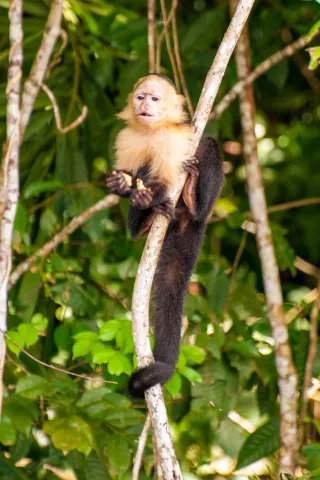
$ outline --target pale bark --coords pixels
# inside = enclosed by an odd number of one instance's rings
[[[155,219],[146,243],[138,271],[134,288],[132,308],[133,318],[133,334],[139,368],[146,366],[153,360],[152,352],[149,340],[149,306],[151,287],[162,243],[168,223],[167,219],[160,215]],[[238,8],[222,41],[206,79],[194,118],[194,136],[190,155],[194,154],[201,138],[215,98],[227,66],[228,62],[255,0],[241,0]],[[180,468],[176,458],[170,434],[167,415],[160,385],[158,385],[147,391],[145,395],[152,423],[157,449],[160,459],[163,475],[166,480],[177,480],[182,478]],[[182,176],[180,183],[170,192],[170,196],[176,201],[179,196],[186,177]]]
[[[34,103],[45,77],[48,67],[49,61],[53,51],[55,43],[61,32],[61,25],[63,4],[63,0],[51,0],[51,6],[47,22],[45,26],[41,44],[37,53],[29,75],[24,84],[21,107],[21,118],[20,129],[21,137],[22,139],[26,126],[28,125]]]
[[[0,212],[0,327],[1,331],[0,336],[0,416],[2,411],[3,389],[3,372],[5,360],[5,344],[4,333],[7,328],[7,286],[12,263],[12,253],[11,246],[13,226],[19,195],[19,167],[20,135],[19,131],[20,125],[20,95],[22,71],[23,54],[22,43],[23,36],[22,25],[22,0],[12,0],[9,10],[9,28],[10,44],[9,59],[8,80],[6,93],[7,95],[7,138],[6,145],[4,149],[5,154],[2,162],[1,181],[0,189],[2,198],[2,202]]]
[[[31,256],[19,264],[11,274],[9,284],[9,289],[13,286],[25,272],[29,270],[32,265],[36,263],[39,259],[44,258],[50,254],[63,240],[69,236],[78,228],[86,222],[96,213],[111,207],[119,203],[119,197],[111,194],[105,197],[71,220],[69,224],[65,227]]]
[[[136,454],[134,458],[132,473],[132,477],[131,480],[138,480],[144,451],[147,441],[149,430],[151,426],[151,422],[149,414],[148,414],[142,431],[139,438],[138,446]]]
[[[156,34],[155,25],[155,11],[156,9],[155,4],[155,0],[148,0],[148,47],[149,69],[149,73],[152,73],[156,71],[155,58],[155,32]]]
[[[261,63],[245,77],[237,82],[223,98],[217,106],[213,110],[209,118],[212,119],[219,118],[221,115],[229,106],[244,90],[246,86],[250,85],[258,78],[273,67],[275,65],[284,59],[294,55],[299,50],[305,47],[317,34],[317,32],[312,35],[305,35],[283,49],[275,53]]]
[[[309,388],[311,387],[312,371],[315,359],[317,354],[318,334],[318,324],[320,305],[320,298],[319,294],[320,290],[320,277],[319,275],[318,286],[317,284],[318,295],[311,311],[310,318],[309,346],[304,375],[304,379],[301,398],[301,406],[299,419],[298,438],[299,442],[299,446],[302,446],[303,441],[304,437],[304,419],[307,413],[309,399],[308,392]]]
[[[240,107],[243,141],[243,152],[246,165],[248,192],[252,218],[256,225],[256,239],[260,258],[269,319],[275,344],[275,356],[280,396],[280,442],[279,471],[294,474],[297,445],[297,376],[293,362],[286,323],[284,317],[282,292],[281,288],[279,270],[276,259],[268,217],[264,188],[257,150],[257,140],[255,134],[255,106],[252,86],[250,85],[240,94]],[[245,27],[237,45],[235,54],[237,71],[240,81],[248,77],[250,70],[248,31]],[[230,0],[231,10],[237,5],[237,0]]]

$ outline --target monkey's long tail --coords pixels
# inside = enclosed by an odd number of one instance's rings
[[[182,317],[184,300],[192,270],[195,264],[203,232],[201,226],[190,223],[181,236],[178,223],[167,232],[161,252],[153,285],[153,299],[154,309],[152,317],[154,326],[155,340],[154,356],[155,362],[144,368],[138,370],[131,376],[128,388],[131,395],[135,397],[143,397],[144,391],[159,383],[163,385],[168,381],[173,374],[179,355]]]

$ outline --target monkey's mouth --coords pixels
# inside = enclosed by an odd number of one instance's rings
[[[138,115],[140,116],[147,117],[151,117],[154,115],[149,114],[146,112],[142,112],[142,113]]]

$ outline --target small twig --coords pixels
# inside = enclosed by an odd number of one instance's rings
[[[172,68],[174,78],[174,82],[178,93],[180,93],[180,82],[176,63],[171,44],[170,36],[168,28],[169,28],[169,23],[167,19],[167,13],[166,9],[165,0],[160,0],[162,15],[164,22],[165,26],[164,28],[166,44],[167,50]],[[177,7],[177,1],[179,0],[173,0],[173,4],[170,13],[172,13],[172,17],[174,12]]]
[[[69,224],[65,227],[35,253],[17,266],[10,276],[9,287],[10,288],[16,283],[23,273],[29,270],[32,265],[38,261],[38,259],[48,256],[53,249],[80,226],[91,218],[94,214],[107,208],[110,208],[119,203],[119,197],[114,195],[107,195],[107,196],[71,220]]]
[[[80,115],[76,120],[66,127],[62,127],[61,118],[59,108],[57,102],[53,93],[49,88],[49,87],[42,83],[41,87],[46,94],[50,100],[53,108],[56,124],[57,129],[61,134],[65,134],[69,132],[83,122],[87,116],[88,112],[87,106],[83,106],[82,111]]]
[[[155,4],[156,4],[155,0],[148,0],[148,47],[149,69],[149,73],[156,72],[155,46],[155,36],[156,32],[155,27]]]
[[[244,229],[243,233],[242,238],[237,251],[232,268],[231,269],[231,275],[229,285],[229,295],[233,292],[235,281],[235,279],[239,263],[242,255],[245,248],[248,236],[248,231]]]
[[[298,430],[299,438],[299,445],[301,446],[303,441],[304,435],[304,419],[306,415],[307,411],[309,398],[308,395],[308,390],[311,385],[312,372],[314,361],[316,357],[317,353],[318,331],[318,323],[320,304],[320,277],[317,285],[318,295],[311,311],[310,318],[309,346],[304,375],[304,381],[302,390],[301,401],[301,407],[299,419],[299,425]]]
[[[304,35],[294,42],[283,49],[275,53],[258,65],[255,69],[251,71],[245,79],[241,80],[233,86],[216,107],[215,107],[210,115],[209,119],[215,119],[220,117],[220,116],[240,93],[244,91],[245,87],[253,83],[258,78],[275,65],[285,58],[292,56],[299,50],[303,48],[311,42],[311,41],[317,34],[316,32],[312,37],[308,35]]]
[[[173,9],[174,4],[176,0],[173,0],[172,5],[173,15],[172,20],[172,28],[174,48],[174,53],[178,72],[183,92],[191,118],[193,117],[194,112],[192,104],[186,82],[182,65],[180,50],[179,42],[177,25],[176,18],[176,8]]]
[[[288,324],[292,322],[303,310],[303,306],[295,306],[288,310],[285,314],[285,322]],[[307,294],[303,299],[303,303],[309,304],[313,302],[317,299],[318,295],[318,289],[316,288],[307,293],[309,294]]]
[[[271,206],[267,208],[267,212],[270,213],[278,212],[312,205],[320,203],[320,197],[314,197],[310,198],[304,199],[282,203],[277,205]],[[212,216],[208,223],[214,223],[228,219],[228,214],[223,216]],[[243,215],[248,218],[250,218],[250,211],[246,211]]]
[[[49,76],[52,69],[55,65],[59,64],[61,60],[61,56],[66,47],[68,43],[68,35],[66,31],[62,29],[60,29],[60,35],[61,41],[62,39],[61,45],[58,51],[54,56],[48,67],[45,77],[47,79]]]
[[[158,73],[160,72],[161,62],[161,48],[164,37],[166,33],[166,31],[170,25],[173,15],[175,7],[176,9],[176,5],[175,2],[172,6],[166,21],[165,21],[163,17],[163,28],[161,32],[158,36],[157,38],[156,49],[156,72]],[[176,0],[177,3],[178,0]]]
[[[138,480],[144,451],[147,440],[149,430],[151,426],[151,421],[149,413],[146,418],[144,426],[139,438],[138,445],[138,446],[135,457],[134,457],[132,473],[132,480]]]
[[[22,347],[13,340],[8,333],[1,329],[0,328],[0,332],[7,338],[7,340],[14,344],[17,348],[27,356],[37,363],[48,368],[65,374],[71,376],[88,380],[92,381],[95,377],[85,376],[87,375],[77,374],[75,373],[47,363],[40,360],[35,357]],[[117,382],[109,381],[99,378],[98,382],[105,383],[117,384]]]
[[[18,363],[19,362],[15,362],[13,358],[7,352],[6,355],[8,361],[14,365],[19,369],[25,373],[25,374],[29,375],[30,373],[23,365]]]
[[[44,79],[52,52],[57,39],[61,33],[61,24],[63,4],[63,0],[52,0],[47,22],[45,26],[41,44],[37,53],[29,75],[25,82],[23,92],[21,106],[21,122],[20,127],[21,139],[23,136],[26,128],[29,122],[34,103]]]
[[[318,279],[320,278],[320,269],[316,267],[316,266],[297,256],[295,260],[294,265],[297,269],[308,275],[312,276]]]

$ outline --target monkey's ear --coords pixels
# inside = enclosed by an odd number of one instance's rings
[[[133,116],[134,117],[132,109],[132,94],[129,94],[127,98],[127,104],[125,108],[120,112],[116,114],[116,117],[127,122],[133,121],[134,120]]]

